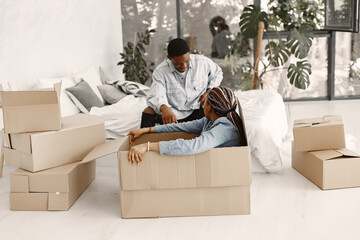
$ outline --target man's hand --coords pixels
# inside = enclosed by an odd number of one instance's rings
[[[169,107],[165,105],[162,105],[160,108],[161,113],[162,111],[162,116],[163,124],[174,123],[178,123],[178,122],[175,115]]]
[[[147,150],[147,143],[143,143],[145,144],[141,144],[131,147],[131,148],[128,155],[128,159],[129,163],[134,164],[134,163],[138,165],[143,162],[142,154],[144,154]]]
[[[200,102],[200,106],[203,106],[204,103],[207,97],[207,96],[211,90],[212,89],[208,89],[200,98],[199,100]]]

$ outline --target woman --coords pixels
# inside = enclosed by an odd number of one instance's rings
[[[205,117],[197,120],[180,123],[175,123],[160,125],[154,127],[137,129],[131,131],[127,134],[131,136],[131,143],[142,135],[148,133],[186,132],[191,133],[201,133],[200,136],[189,140],[180,139],[168,141],[150,142],[134,146],[130,149],[128,157],[130,162],[138,164],[143,161],[142,154],[148,151],[160,152],[161,154],[176,155],[184,155],[201,153],[213,148],[219,147],[243,146],[247,145],[246,137],[240,116],[236,112],[238,102],[234,94],[229,88],[223,87],[214,87],[209,93],[202,107],[204,111]]]

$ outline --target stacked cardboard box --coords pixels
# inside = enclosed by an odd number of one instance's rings
[[[20,169],[15,170],[10,177],[10,210],[17,210],[68,210],[95,178],[95,162],[87,164],[81,164],[78,162],[73,163],[58,167],[53,168],[35,173],[30,172]]]
[[[81,114],[61,118],[58,94],[59,86],[55,86],[55,90],[33,91],[0,91],[4,117],[4,129],[2,150],[6,162],[11,165],[20,167],[10,175],[10,210],[68,210],[76,200],[95,178],[95,163],[83,164],[79,162],[86,156],[88,152],[96,146],[105,142],[105,134],[104,119],[96,116]]]
[[[345,142],[344,125],[341,116],[324,116],[326,117],[298,120],[295,121],[293,130],[294,138],[292,153],[292,167],[311,181],[320,188],[324,190],[331,189],[352,187],[356,187],[360,186],[360,155],[353,152],[345,148]]]
[[[81,162],[86,163],[100,157],[112,153],[117,153],[119,170],[121,214],[122,218],[157,217],[184,216],[218,215],[237,214],[250,214],[250,189],[251,179],[250,150],[248,146],[242,147],[216,148],[200,154],[180,156],[168,156],[153,152],[148,152],[143,155],[143,163],[138,166],[131,165],[128,161],[128,155],[130,147],[129,138],[125,138],[101,144],[92,150]],[[154,142],[163,141],[181,138],[190,139],[198,135],[183,133],[168,133],[166,134],[145,134],[133,143],[135,145],[149,141]]]

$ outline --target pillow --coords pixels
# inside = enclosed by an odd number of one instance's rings
[[[106,84],[106,83],[110,82],[110,80],[106,74],[105,73],[103,69],[101,68],[103,67],[99,67],[99,71],[100,79],[102,83],[102,84]],[[104,100],[106,101],[105,98]],[[100,92],[101,94],[101,91]]]
[[[101,94],[105,101],[109,104],[114,104],[116,103],[127,95],[127,94],[122,91],[118,88],[112,85],[100,85],[102,86],[98,86],[98,88]]]
[[[103,107],[104,103],[99,99],[90,86],[86,81],[82,80],[76,85],[76,86],[68,88],[66,88],[66,90],[70,97],[74,102],[77,107],[84,113],[88,113],[92,107],[96,106],[97,107]]]
[[[75,86],[75,82],[69,78],[64,77],[62,78],[39,78],[36,85],[37,88],[53,88],[53,84],[57,83],[61,81],[61,82],[60,105],[62,118],[63,117],[76,114],[80,112],[79,108],[76,106],[65,91],[65,89],[71,87]]]
[[[101,82],[99,73],[92,67],[82,72],[74,73],[73,75],[75,82],[75,83],[79,83],[81,80],[82,79],[88,83],[94,92],[103,103],[105,103],[105,102],[97,88],[98,85],[102,85],[102,82]]]

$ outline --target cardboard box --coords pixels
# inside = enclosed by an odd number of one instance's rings
[[[162,155],[155,152],[146,152],[143,156],[144,162],[138,166],[128,163],[129,137],[101,144],[94,149],[81,161],[85,163],[108,154],[117,152],[119,164],[120,195],[121,213],[122,218],[160,217],[179,216],[192,216],[238,214],[250,214],[250,187],[251,179],[250,150],[248,146],[242,147],[215,148],[200,154],[179,156]],[[146,134],[135,141],[134,145],[149,141],[155,142],[180,138],[189,139],[199,135],[183,133],[165,133],[160,134]]]
[[[53,210],[68,210],[72,205],[80,196],[95,178],[96,164],[95,162],[84,164],[78,162],[35,173],[33,173],[20,169],[15,170],[10,176],[10,210],[17,210],[42,211]]]
[[[324,190],[341,188],[358,187],[360,186],[360,155],[347,149],[326,150],[309,152],[296,152],[293,144],[292,157],[292,167],[320,188]]]
[[[57,131],[30,133],[9,134],[11,148],[3,148],[4,157],[6,162],[11,165],[16,166],[29,171],[34,172],[55,167],[82,160],[93,147],[105,142],[105,135],[104,118],[87,114],[78,114],[63,118],[63,126],[61,130]]]
[[[337,149],[346,148],[345,142],[344,125],[341,116],[334,115],[332,116],[326,116],[318,118],[295,120],[293,130],[295,149],[297,151],[312,151],[316,150]]]
[[[54,89],[49,89],[25,91],[3,91],[1,85],[0,86],[1,107],[3,108],[4,131],[7,133],[20,133],[25,132],[48,131],[61,129],[60,95],[61,83],[54,84]]]

